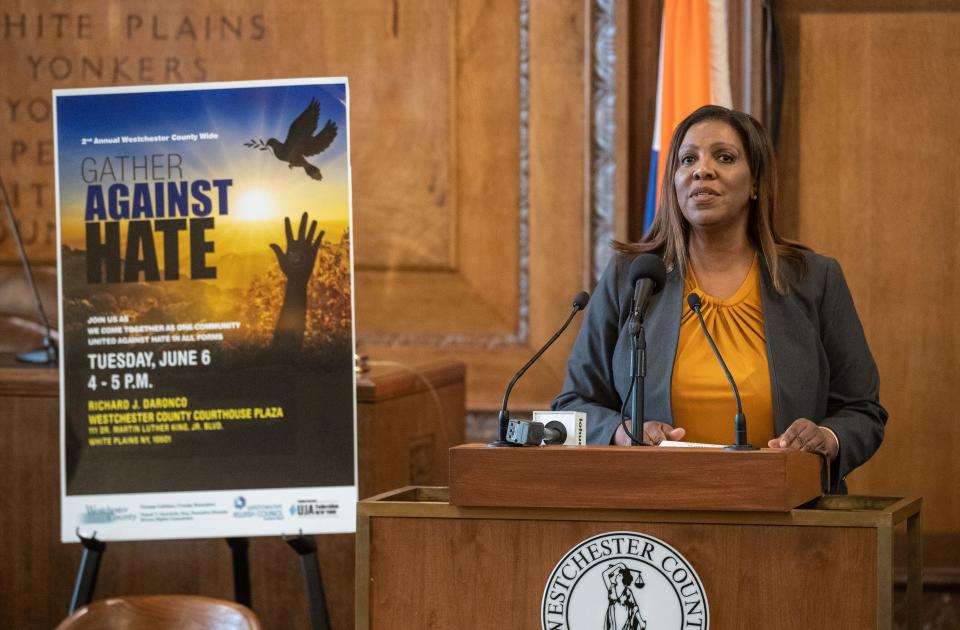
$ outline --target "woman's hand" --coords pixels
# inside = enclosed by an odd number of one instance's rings
[[[685,434],[685,429],[679,427],[675,428],[668,424],[658,421],[645,421],[644,426],[643,443],[646,445],[658,445],[661,441],[666,440],[676,441],[682,439]],[[620,446],[631,446],[633,443],[630,437],[625,432],[622,423],[617,429],[614,436],[613,444]],[[627,419],[626,423],[628,427],[632,429],[632,423]]]
[[[678,441],[684,437],[685,433],[685,429],[678,427],[674,427],[668,424],[658,421],[646,421],[644,424],[644,434],[643,439],[645,445],[659,445],[663,440]]]
[[[799,418],[793,422],[781,436],[768,441],[768,447],[792,450],[801,450],[823,454],[831,461],[837,457],[839,448],[836,438],[830,431],[818,425],[806,418]]]

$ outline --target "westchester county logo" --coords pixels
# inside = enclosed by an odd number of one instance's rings
[[[563,557],[552,572],[545,588],[542,601],[541,626],[543,630],[707,630],[709,626],[709,611],[707,599],[700,579],[691,565],[676,549],[654,537],[634,532],[612,532],[593,537],[578,544]]]

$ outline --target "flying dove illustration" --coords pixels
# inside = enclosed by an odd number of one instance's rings
[[[305,110],[290,125],[286,138],[283,143],[275,138],[269,138],[265,144],[262,140],[249,142],[245,145],[262,150],[271,149],[278,160],[288,163],[290,169],[297,167],[303,168],[308,176],[316,180],[323,180],[319,169],[304,158],[316,155],[327,149],[336,137],[338,129],[336,124],[329,118],[319,133],[313,135],[319,121],[320,105],[313,97]]]

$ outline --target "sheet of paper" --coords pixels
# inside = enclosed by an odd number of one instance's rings
[[[676,441],[664,440],[658,445],[664,447],[679,447],[702,448],[725,448],[726,445],[721,445],[704,443],[700,443],[681,441]]]

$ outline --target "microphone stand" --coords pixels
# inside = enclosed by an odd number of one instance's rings
[[[631,416],[633,424],[630,436],[635,446],[643,446],[644,390],[644,384],[646,372],[646,350],[645,333],[642,313],[635,309],[632,315],[629,325],[629,332],[631,336],[631,375],[633,396],[631,406]]]
[[[513,387],[518,380],[527,370],[552,344],[567,328],[577,313],[584,308],[589,297],[584,291],[576,296],[573,304],[573,308],[566,320],[560,328],[514,376],[506,389],[498,416],[498,439],[487,444],[488,447],[519,446],[521,445],[506,441],[510,419],[508,408],[508,400]]]
[[[56,366],[58,362],[58,349],[52,335],[52,330],[41,301],[39,293],[12,208],[6,187],[0,175],[0,190],[2,194],[7,215],[11,226],[11,230],[20,256],[28,283],[33,293],[36,309],[41,318],[44,328],[43,347],[32,351],[18,353],[15,358],[21,362],[42,365]]]
[[[653,254],[643,254],[636,257],[630,265],[629,278],[633,288],[631,311],[628,323],[628,332],[631,338],[631,379],[627,399],[633,393],[631,412],[633,427],[628,431],[626,427],[626,399],[621,407],[621,427],[631,439],[632,445],[643,446],[644,404],[644,381],[646,373],[646,346],[644,326],[645,313],[649,305],[649,298],[663,288],[666,278],[666,271],[662,260]]]

